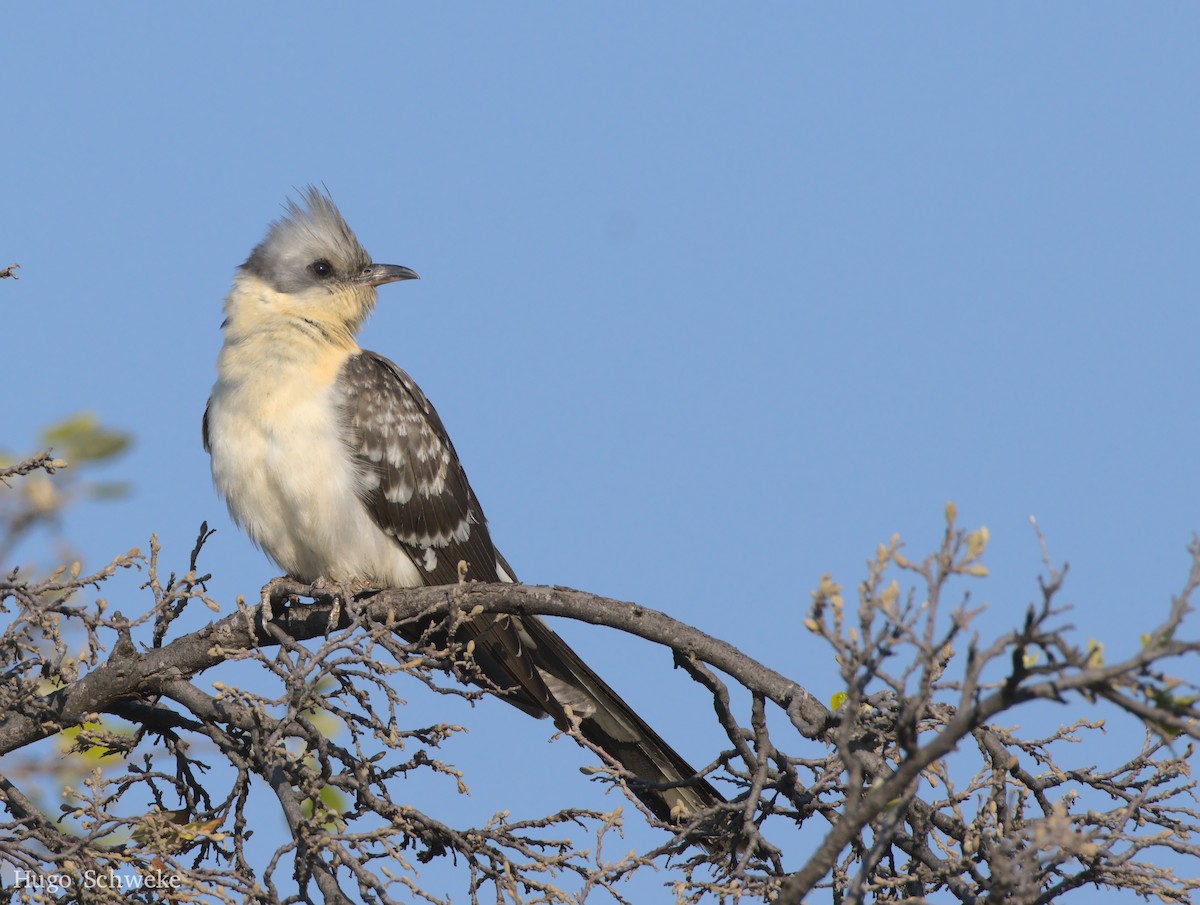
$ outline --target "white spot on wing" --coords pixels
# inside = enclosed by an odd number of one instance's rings
[[[411,498],[413,494],[413,488],[403,481],[397,481],[386,486],[384,490],[384,497],[389,503],[396,504],[400,504],[407,503]]]

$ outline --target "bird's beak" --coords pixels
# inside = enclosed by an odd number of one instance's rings
[[[360,279],[365,283],[372,286],[379,286],[386,283],[404,280],[419,279],[418,274],[410,268],[403,266],[372,263],[361,272]]]

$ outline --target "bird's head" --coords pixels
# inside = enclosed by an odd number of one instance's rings
[[[418,278],[417,274],[407,267],[374,263],[327,194],[310,185],[302,194],[302,203],[288,200],[285,216],[271,223],[267,234],[241,267],[227,306],[228,323],[253,329],[257,325],[294,319],[314,326],[333,335],[352,338],[375,305],[377,287],[385,283]]]

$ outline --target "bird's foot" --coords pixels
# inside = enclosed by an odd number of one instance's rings
[[[370,587],[367,583],[355,580],[339,580],[322,576],[312,583],[313,588],[328,594],[332,597],[332,606],[330,612],[327,629],[327,634],[338,628],[342,620],[343,610],[348,611],[355,599],[356,594]]]
[[[261,608],[264,622],[271,622],[273,618],[272,598],[278,595],[281,590],[289,595],[295,592],[296,582],[288,576],[280,576],[269,581],[261,590]]]

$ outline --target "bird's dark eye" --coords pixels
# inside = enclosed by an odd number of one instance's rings
[[[333,267],[330,262],[324,259],[320,259],[310,264],[308,268],[310,272],[319,278],[323,279],[329,277],[333,272]]]

